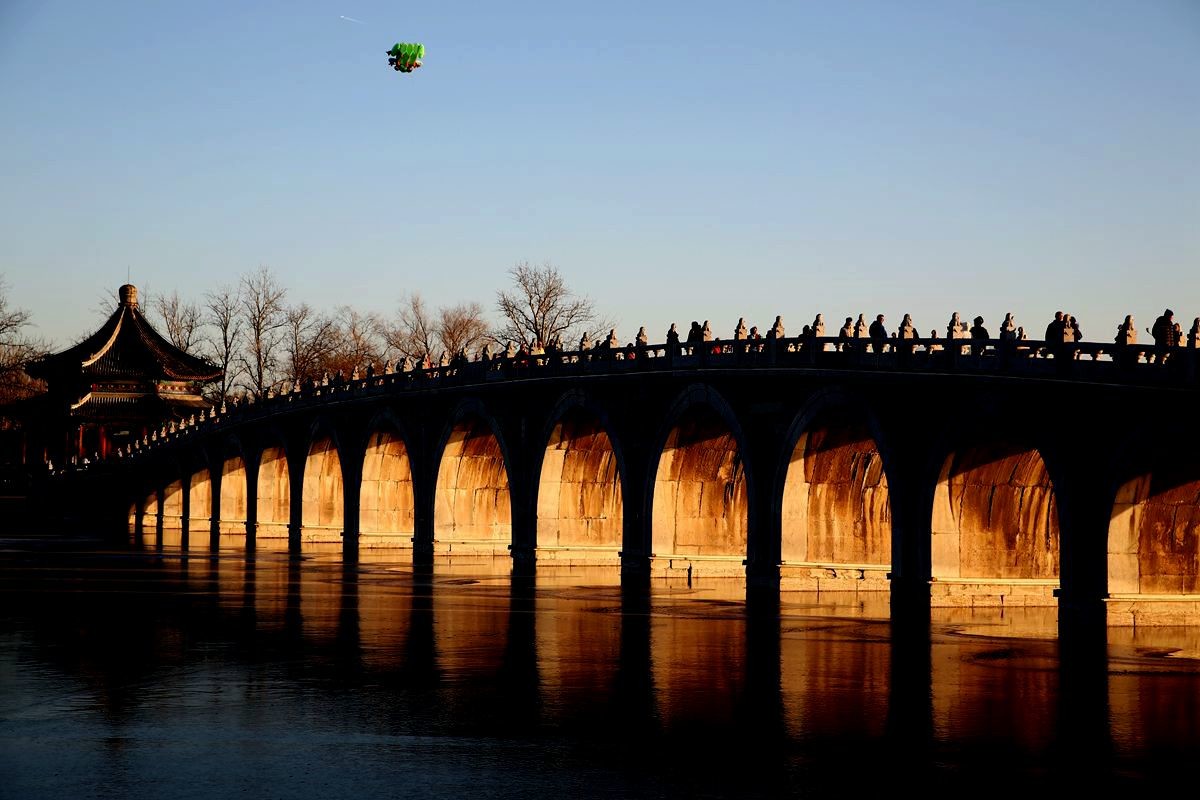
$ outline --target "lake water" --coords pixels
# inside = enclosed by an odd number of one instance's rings
[[[435,564],[431,575],[385,559],[346,567],[336,557],[222,553],[215,557],[111,550],[89,544],[7,539],[0,553],[0,798],[676,797],[797,795],[892,790],[1050,793],[1100,779],[1113,788],[1192,778],[1200,747],[1200,662],[1192,633],[1114,632],[1106,652],[1060,652],[1051,613],[938,617],[929,632],[892,629],[884,604],[791,597],[777,608],[747,609],[738,587],[653,587],[650,593],[622,592],[615,572],[513,580],[500,569]]]

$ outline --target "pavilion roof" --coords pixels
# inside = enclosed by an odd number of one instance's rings
[[[100,329],[79,343],[61,352],[49,355],[29,363],[25,369],[30,375],[52,382],[55,378],[82,374],[94,379],[111,378],[194,381],[212,381],[222,376],[222,370],[206,360],[186,353],[161,336],[145,318],[138,307],[136,289],[131,286],[122,286],[121,303]]]

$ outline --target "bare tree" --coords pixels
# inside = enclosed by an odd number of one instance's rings
[[[40,383],[31,379],[23,370],[24,365],[29,361],[46,353],[47,347],[45,342],[28,336],[24,331],[29,324],[30,316],[26,310],[10,307],[7,282],[0,276],[0,404],[32,395],[41,389]]]
[[[423,300],[418,293],[414,293],[403,299],[394,325],[381,325],[381,335],[389,351],[401,357],[408,357],[419,360],[427,355],[431,355],[436,347],[438,334],[437,323],[427,310]]]
[[[243,342],[243,329],[244,321],[241,315],[242,301],[239,288],[227,285],[219,287],[205,296],[204,321],[207,331],[204,346],[205,354],[224,371],[219,383],[212,386],[212,399],[218,402],[228,399],[232,394],[232,389],[238,382],[242,366],[237,356]]]
[[[176,347],[185,352],[189,352],[200,343],[200,330],[203,324],[204,316],[201,307],[197,304],[184,301],[179,296],[177,290],[168,295],[162,294],[154,296],[152,306],[154,312],[165,327],[167,337]]]
[[[511,290],[497,292],[497,307],[503,321],[493,337],[499,342],[516,341],[531,346],[537,342],[547,344],[560,337],[568,348],[584,331],[595,335],[608,326],[598,315],[591,300],[571,292],[558,269],[548,263],[538,268],[524,261],[509,270],[513,285]]]
[[[360,312],[348,306],[343,306],[338,309],[339,318],[337,326],[334,352],[329,365],[331,373],[339,371],[348,376],[355,368],[363,369],[382,360],[384,348],[380,333],[381,325],[378,319],[372,314]]]
[[[245,339],[245,346],[242,356],[247,390],[259,399],[278,381],[279,351],[287,321],[284,304],[286,292],[269,269],[264,266],[241,279],[241,308]]]
[[[453,355],[465,351],[471,353],[490,339],[488,323],[484,316],[483,308],[479,303],[471,302],[440,308],[436,332],[439,342],[445,351]]]
[[[335,350],[339,336],[335,322],[330,318],[319,313],[305,303],[287,309],[285,314],[286,328],[283,347],[287,357],[287,377],[294,381],[308,382],[320,378],[328,368],[330,357]]]

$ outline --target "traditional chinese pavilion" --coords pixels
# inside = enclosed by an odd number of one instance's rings
[[[137,288],[129,284],[119,287],[119,306],[98,331],[69,349],[31,362],[25,369],[32,376],[46,382],[47,392],[24,402],[21,417],[25,434],[24,461],[66,461],[98,454],[104,456],[169,421],[179,421],[209,406],[201,394],[205,384],[221,377],[222,370],[206,360],[184,352],[162,337],[148,322],[139,309]]]

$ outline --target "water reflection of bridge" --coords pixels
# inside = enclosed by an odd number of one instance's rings
[[[755,788],[854,779],[858,785],[950,769],[944,778],[994,772],[1002,754],[1001,781],[1070,770],[1067,758],[1077,758],[1090,775],[1143,773],[1152,754],[1181,771],[1200,738],[1200,716],[1179,709],[1195,699],[1195,670],[1121,659],[1131,648],[1113,647],[1119,669],[1110,676],[1106,658],[1075,660],[1052,641],[959,636],[937,626],[924,636],[894,635],[888,622],[757,611],[700,590],[629,592],[614,584],[583,587],[455,570],[435,576],[401,564],[345,565],[336,558],[220,555],[187,556],[170,549],[139,567],[128,556],[60,576],[78,592],[54,592],[54,604],[14,604],[12,612],[28,617],[24,660],[48,658],[104,696],[105,715],[154,730],[157,718],[202,713],[206,728],[228,724],[263,748],[286,721],[286,747],[297,745],[296,728],[324,730],[330,718],[355,736],[417,736],[445,748],[462,736],[538,741],[561,736],[580,743],[596,762],[692,782],[699,788]],[[13,593],[29,573],[13,569],[4,576]],[[42,570],[31,585],[42,595],[55,584]]]
[[[420,373],[389,373],[292,392],[170,431],[109,469],[106,491],[125,495],[129,532],[141,544],[204,550],[224,546],[300,553],[331,546],[352,558],[375,548],[401,551],[414,561],[512,558],[515,565],[620,565],[627,574],[702,581],[733,576],[786,590],[854,593],[864,599],[883,590],[906,604],[960,607],[1045,606],[1116,624],[1170,624],[1200,620],[1200,463],[1189,455],[1196,424],[1180,407],[1193,397],[1192,350],[1164,366],[1143,363],[1139,349],[1047,358],[996,343],[974,356],[958,346],[930,354],[899,344],[884,354],[814,342],[775,343],[722,343],[688,353],[659,347],[608,355],[568,354],[542,364],[498,360]]]

